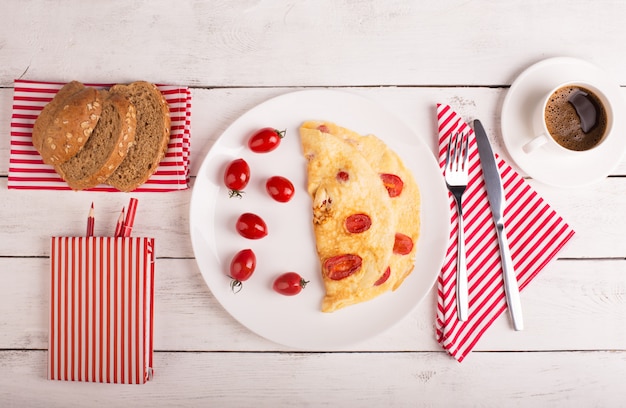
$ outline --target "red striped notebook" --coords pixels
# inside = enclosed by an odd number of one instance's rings
[[[470,132],[469,156],[470,180],[463,198],[469,293],[469,319],[465,322],[458,321],[456,310],[456,293],[457,214],[453,198],[450,194],[451,231],[449,248],[437,283],[438,297],[436,332],[438,342],[458,361],[462,361],[471,351],[495,319],[506,311],[505,317],[509,319],[502,279],[502,270],[496,232],[489,206],[476,143],[472,130],[450,106],[438,104],[437,109],[439,140],[439,162],[443,172],[447,147],[450,134],[454,132]],[[504,215],[513,262],[520,290],[524,289],[532,280],[573,236],[575,231],[535,192],[525,180],[500,158],[496,156],[505,191],[507,205]]]
[[[11,120],[11,140],[8,183],[9,189],[29,189],[70,190],[69,186],[57,175],[52,166],[45,164],[32,144],[32,130],[34,122],[45,105],[50,102],[65,83],[14,80],[13,108]],[[189,176],[188,168],[190,145],[191,94],[188,88],[168,85],[156,85],[169,103],[171,123],[171,136],[166,155],[155,172],[147,182],[134,191],[139,192],[157,192],[183,190],[188,188]],[[118,191],[108,185],[99,185],[89,191]],[[98,88],[107,88],[113,84],[84,84]]]
[[[153,361],[154,239],[137,237],[120,238],[110,237],[51,237],[51,282],[48,369],[48,378],[52,380],[81,381],[132,384],[142,384],[151,379]]]

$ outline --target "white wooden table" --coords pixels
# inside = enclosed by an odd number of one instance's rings
[[[102,82],[124,82],[138,79],[191,86],[193,94],[191,184],[205,154],[227,126],[247,110],[270,97],[306,87],[340,87],[375,100],[401,117],[434,148],[435,134],[434,103],[451,103],[465,118],[481,118],[490,135],[495,151],[507,157],[500,131],[501,105],[511,83],[527,66],[554,55],[582,58],[604,68],[621,85],[626,84],[626,3],[612,0],[444,1],[289,1],[251,0],[229,1],[112,1],[8,0],[3,3],[0,28],[0,401],[2,407],[139,406],[328,406],[351,407],[400,406],[624,406],[626,387],[626,158],[610,177],[588,188],[554,189],[531,179],[529,183],[576,229],[576,236],[522,294],[526,327],[521,333],[511,330],[506,314],[496,321],[464,363],[458,363],[441,350],[434,337],[435,293],[392,329],[348,350],[321,352],[295,351],[259,337],[235,321],[216,301],[203,280],[193,255],[187,222],[192,189],[179,193],[139,194],[141,214],[134,231],[158,239],[156,291],[155,378],[146,385],[129,386],[47,381],[49,236],[82,233],[81,220],[92,200],[99,204],[99,225],[112,225],[128,194],[8,190],[9,127],[14,79]]]

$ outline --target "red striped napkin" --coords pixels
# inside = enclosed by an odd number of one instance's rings
[[[69,186],[57,175],[52,166],[46,165],[32,145],[32,130],[34,122],[43,108],[65,83],[15,80],[14,87],[13,108],[11,122],[11,138],[8,189],[29,189],[70,190]],[[161,162],[157,170],[145,184],[134,191],[138,192],[158,192],[183,190],[188,188],[189,176],[188,168],[190,145],[191,94],[188,88],[168,85],[157,85],[169,104],[171,121],[171,136],[165,158]],[[108,185],[99,185],[90,191],[118,191]],[[113,84],[85,84],[99,88],[109,87]]]
[[[101,382],[128,384],[141,384],[151,379],[153,363],[153,348],[154,238],[77,237],[51,237],[51,277],[48,367],[48,379],[55,380]]]
[[[449,248],[437,283],[438,299],[436,326],[437,340],[447,352],[460,362],[466,357],[495,319],[507,310],[502,278],[502,270],[496,232],[489,206],[476,143],[472,129],[447,105],[437,104],[439,142],[439,162],[443,172],[448,141],[451,132],[470,132],[469,152],[470,180],[463,198],[469,290],[469,318],[465,323],[457,320],[455,286],[456,282],[457,224],[457,214],[453,199],[450,194],[451,231]],[[496,155],[498,165],[504,186],[507,206],[504,215],[513,262],[520,290],[524,289],[532,280],[573,236],[575,231],[535,192],[525,180],[500,158]]]

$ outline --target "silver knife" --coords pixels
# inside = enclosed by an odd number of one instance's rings
[[[474,119],[474,130],[482,169],[485,181],[488,199],[496,228],[503,270],[503,277],[506,299],[509,311],[513,324],[515,330],[523,330],[523,320],[519,289],[517,280],[512,261],[503,218],[503,214],[505,206],[505,195],[498,167],[486,133],[480,121]]]

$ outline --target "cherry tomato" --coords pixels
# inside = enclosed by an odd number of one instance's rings
[[[238,219],[236,223],[236,228],[239,234],[246,238],[251,239],[259,239],[265,237],[268,233],[266,224],[261,217],[255,214],[251,213],[243,213]]]
[[[387,267],[387,268],[383,274],[374,284],[374,286],[379,286],[386,282],[390,276],[390,267]]]
[[[396,233],[394,242],[393,253],[403,255],[409,254],[412,250],[414,245],[411,237],[401,233]]]
[[[382,173],[380,176],[387,190],[390,197],[396,197],[400,195],[403,189],[403,183],[402,179],[398,176],[394,174]]]
[[[347,231],[351,233],[361,233],[367,231],[371,226],[372,221],[370,217],[366,214],[360,213],[356,213],[358,214],[353,214],[349,216],[345,219],[344,225]]]
[[[241,197],[242,191],[248,184],[250,177],[250,171],[249,166],[245,160],[240,158],[229,163],[224,173],[224,182],[226,187],[230,189],[229,196],[231,197],[236,196]]]
[[[273,289],[277,292],[283,295],[290,296],[296,295],[301,292],[301,290],[305,288],[309,281],[304,280],[298,273],[294,272],[288,272],[281,275],[276,278],[273,284]]]
[[[326,259],[323,264],[323,270],[327,277],[332,280],[340,280],[346,278],[359,271],[362,265],[362,259],[360,256],[353,254],[341,254]]]
[[[288,202],[293,196],[295,191],[292,183],[287,178],[280,176],[273,176],[268,179],[266,183],[266,189],[268,193],[271,197],[277,201],[282,202]]]
[[[238,252],[233,258],[230,265],[230,276],[232,280],[230,285],[233,292],[236,293],[240,291],[242,287],[242,282],[248,280],[254,272],[256,265],[256,257],[254,253],[251,249],[245,249]]]
[[[270,127],[266,127],[258,130],[252,134],[248,142],[248,146],[253,152],[260,153],[266,153],[271,151],[277,148],[281,141],[281,139],[286,135],[286,130],[280,131],[276,129]]]
[[[345,172],[347,171],[340,170],[336,175],[336,177],[337,181],[342,182],[347,182],[349,179],[349,173]]]

